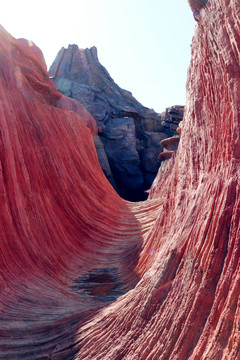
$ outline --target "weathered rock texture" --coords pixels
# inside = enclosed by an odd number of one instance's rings
[[[157,173],[160,163],[158,156],[162,149],[160,141],[166,137],[174,135],[179,122],[183,117],[183,106],[170,107],[161,115],[143,106],[134,98],[130,92],[122,89],[112,79],[107,71],[99,62],[96,47],[88,49],[79,49],[77,45],[69,45],[68,49],[62,48],[56,58],[49,71],[52,78],[58,90],[66,96],[75,99],[85,106],[97,122],[99,138],[98,143],[100,147],[96,147],[100,163],[107,177],[124,199],[139,200],[147,197],[144,191],[150,187]],[[103,148],[100,144],[101,140],[103,144],[106,156],[103,155]],[[112,174],[108,172],[111,168]]]
[[[196,10],[194,11],[199,11],[203,8],[207,6],[206,5],[208,1],[209,0],[188,0],[190,6],[193,11]]]
[[[163,148],[163,152],[159,154],[159,159],[161,162],[167,160],[171,158],[173,154],[177,151],[178,145],[180,139],[180,135],[175,135],[175,136],[165,139],[161,141],[161,145]]]
[[[193,12],[194,17],[197,22],[199,19],[201,9],[205,8],[208,1],[209,0],[188,0],[188,2]]]
[[[91,133],[78,114],[52,106],[59,95],[48,82],[45,68],[41,61],[41,53],[34,47],[28,48],[26,43],[14,40],[1,29],[0,44],[0,95],[1,163],[0,182],[1,196],[0,219],[0,269],[1,273],[0,312],[0,359],[32,360],[36,359],[141,360],[238,360],[240,356],[240,167],[240,111],[239,107],[240,85],[239,59],[240,51],[240,4],[234,0],[216,0],[208,2],[206,9],[202,9],[192,44],[192,59],[187,81],[187,103],[178,150],[169,161],[162,174],[156,178],[147,201],[133,204],[122,200],[108,183],[98,164]],[[25,74],[32,74],[30,84]]]

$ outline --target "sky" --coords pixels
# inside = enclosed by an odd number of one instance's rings
[[[188,4],[187,0],[57,0],[43,0],[39,1],[27,0],[8,0],[1,3],[0,23],[14,38],[25,38],[34,42],[42,50],[48,69],[62,46],[66,47],[70,44],[76,44],[81,48],[97,46],[99,62],[106,68],[116,83],[121,87],[132,92],[133,96],[145,106],[153,109],[158,112],[164,111],[166,107],[185,104],[185,90],[187,75],[187,70],[190,63],[191,51],[190,46],[195,26],[195,22]]]

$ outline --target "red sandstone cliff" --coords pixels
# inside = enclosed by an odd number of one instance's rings
[[[98,164],[91,135],[77,113],[52,107],[59,95],[53,87],[42,93],[48,83],[39,55],[35,58],[36,48],[24,47],[1,29],[0,46],[0,105],[1,152],[0,263],[1,279],[0,306],[0,359],[26,359],[151,360],[223,360],[240,359],[240,175],[240,110],[239,106],[240,92],[240,4],[235,0],[208,0],[206,8],[201,9],[192,46],[192,56],[187,85],[187,103],[178,151],[155,181],[147,202],[133,204],[123,201],[109,185]],[[25,82],[24,72],[29,68],[41,91],[36,90],[36,82]],[[14,56],[20,46],[21,62]]]

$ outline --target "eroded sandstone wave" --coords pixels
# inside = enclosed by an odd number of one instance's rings
[[[239,222],[240,208],[239,167],[240,149],[240,112],[239,107],[240,85],[239,65],[240,49],[240,6],[235,0],[215,0],[208,3],[208,10],[202,13],[196,28],[192,46],[192,59],[188,75],[186,112],[181,127],[181,137],[177,153],[172,156],[164,170],[158,174],[147,201],[134,204],[122,200],[111,187],[101,171],[94,148],[91,131],[84,124],[83,118],[76,112],[53,107],[61,96],[49,81],[39,50],[23,41],[16,41],[2,29],[0,40],[0,130],[1,160],[0,185],[1,193],[0,226],[1,233],[0,252],[1,289],[0,296],[0,359],[82,359],[131,360],[240,359],[240,231]]]

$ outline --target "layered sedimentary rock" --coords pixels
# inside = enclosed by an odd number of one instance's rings
[[[183,117],[183,107],[179,106],[169,108],[161,115],[143,106],[134,98],[130,92],[119,87],[112,79],[107,71],[99,62],[96,47],[88,49],[79,49],[77,45],[69,45],[68,49],[62,48],[56,58],[49,71],[52,78],[58,90],[66,96],[75,99],[85,106],[97,122],[99,139],[98,140],[97,152],[101,151],[99,155],[99,161],[107,177],[121,195],[126,199],[137,200],[146,198],[144,191],[150,187],[157,173],[160,164],[158,156],[162,149],[160,141],[166,137],[174,135],[179,122]],[[103,146],[99,145],[102,140],[106,154],[103,160]],[[113,175],[109,174],[109,168],[106,164],[108,160]]]
[[[132,204],[121,199],[106,180],[98,163],[91,133],[78,113],[53,107],[60,94],[49,84],[39,50],[13,38],[1,29],[0,44],[0,97],[1,161],[0,186],[1,192],[0,225],[1,236],[0,247],[0,358],[26,360],[42,359],[161,360],[238,360],[240,355],[240,184],[240,114],[239,105],[240,83],[239,66],[240,44],[240,5],[234,0],[215,0],[208,3],[201,13],[192,44],[192,58],[187,81],[187,105],[181,128],[181,137],[178,149],[155,180],[148,201]],[[31,83],[25,75],[31,73]]]
[[[176,135],[179,124],[182,120],[184,115],[184,106],[171,106],[173,107],[166,108],[166,110],[165,111],[161,113],[161,125],[163,126],[164,132],[165,133],[170,137]]]

